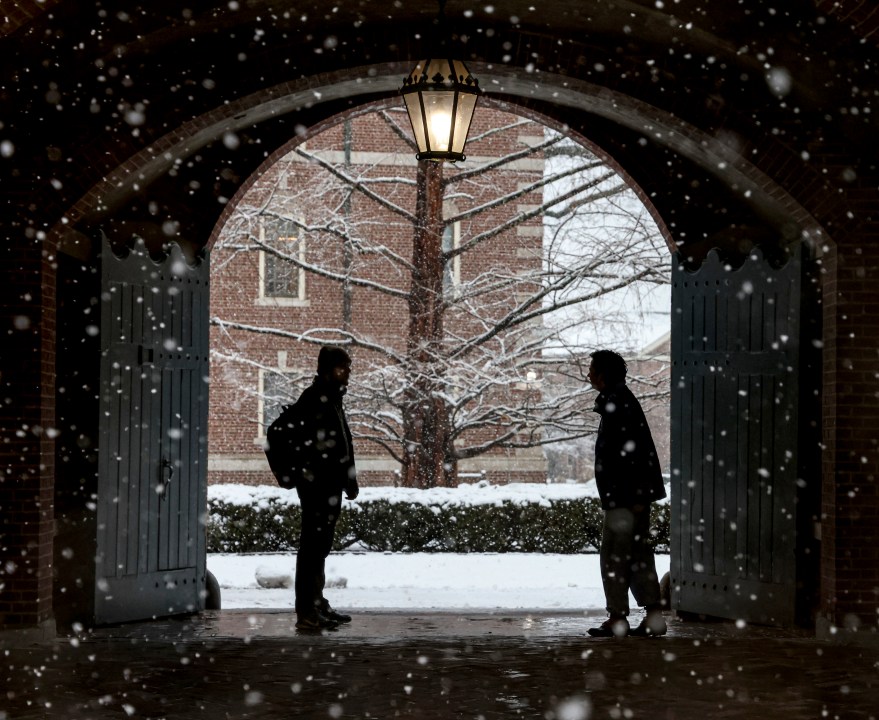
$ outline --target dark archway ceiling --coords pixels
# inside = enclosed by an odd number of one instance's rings
[[[395,75],[424,52],[437,5],[429,2],[370,0],[289,3],[240,0],[225,1],[78,2],[12,3],[0,36],[2,64],[0,185],[15,221],[11,234],[27,227],[48,230],[75,207],[74,224],[84,230],[107,226],[124,229],[174,228],[197,244],[206,242],[225,202],[266,157],[302,130],[361,103],[393,97],[395,85],[375,68],[393,67]],[[790,220],[753,194],[743,194],[710,157],[685,152],[653,131],[652,120],[677,121],[693,146],[715,145],[738,155],[792,193],[811,182],[825,184],[830,195],[856,188],[878,174],[872,105],[877,93],[876,48],[858,17],[834,12],[838,5],[816,1],[599,0],[483,3],[450,0],[446,6],[455,54],[479,66],[485,91],[495,100],[517,104],[571,126],[611,154],[654,203],[679,240],[704,242],[733,225],[768,228],[778,236],[790,232]],[[567,103],[568,81],[588,86],[606,110]],[[354,98],[326,93],[342,80],[361,80]],[[843,211],[834,209],[817,220],[831,228]],[[493,74],[518,78],[516,83],[494,81]],[[618,116],[608,110],[625,97]],[[284,102],[288,92],[298,93],[296,103]]]

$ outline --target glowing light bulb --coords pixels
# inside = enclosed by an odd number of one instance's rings
[[[436,142],[436,149],[440,151],[446,151],[449,149],[448,145],[449,135],[451,127],[451,114],[443,112],[439,113],[435,112],[431,118],[431,132]]]

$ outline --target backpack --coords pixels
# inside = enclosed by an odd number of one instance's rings
[[[294,489],[302,477],[302,469],[299,464],[302,460],[302,447],[306,439],[305,422],[300,413],[298,403],[284,406],[279,416],[271,423],[266,432],[265,452],[270,468],[278,483],[283,489]]]

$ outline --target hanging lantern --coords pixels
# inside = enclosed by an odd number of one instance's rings
[[[418,149],[417,159],[453,162],[465,160],[464,149],[478,97],[481,93],[477,80],[472,76],[464,63],[458,60],[440,59],[430,59],[418,63],[404,82],[400,92],[404,98]]]

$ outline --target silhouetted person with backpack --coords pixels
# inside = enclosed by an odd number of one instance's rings
[[[297,628],[301,630],[317,630],[352,621],[351,616],[335,611],[323,595],[325,580],[325,561],[332,548],[336,523],[341,511],[342,492],[349,499],[355,499],[359,492],[356,476],[352,438],[342,403],[351,370],[350,356],[340,347],[323,346],[318,355],[317,373],[311,385],[304,390],[295,404],[285,408],[267,432],[267,455],[274,473],[283,487],[295,487],[300,498],[302,523],[295,573],[295,608],[297,615]]]
[[[594,409],[601,417],[595,448],[595,478],[604,515],[600,553],[600,565],[609,618],[599,626],[588,631],[593,637],[650,636],[665,635],[667,628],[662,614],[661,595],[650,538],[650,504],[666,495],[655,445],[642,407],[626,384],[627,365],[621,355],[609,350],[592,352],[588,380],[599,393]],[[646,608],[646,616],[637,628],[631,630],[627,618],[629,611],[628,598],[630,588],[638,605]]]

